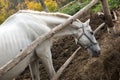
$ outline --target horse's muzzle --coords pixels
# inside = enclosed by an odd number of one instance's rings
[[[95,54],[92,54],[92,57],[99,57],[100,55],[100,50],[98,51],[94,51]]]

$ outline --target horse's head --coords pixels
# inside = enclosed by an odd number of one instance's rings
[[[82,23],[78,21],[77,22],[75,25],[77,28],[76,39],[75,37],[77,44],[78,44],[83,48],[87,49],[88,51],[88,52],[92,53],[92,56],[95,57],[99,56],[100,52],[100,47],[98,43],[95,38],[94,34],[89,24],[90,20],[91,19],[88,20],[84,23]]]

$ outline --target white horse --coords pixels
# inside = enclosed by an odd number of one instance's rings
[[[0,67],[1,67],[20,53],[21,50],[26,47],[30,44],[39,36],[50,31],[51,29],[60,24],[66,21],[71,16],[66,14],[60,13],[48,13],[35,11],[29,10],[21,10],[9,17],[0,27]],[[1,77],[0,76],[0,80],[11,80],[16,77],[22,72],[24,71],[24,70],[29,64],[32,60],[34,58],[36,58],[36,56],[41,60],[45,67],[49,75],[50,79],[55,75],[55,71],[53,67],[52,59],[51,55],[51,51],[50,49],[52,45],[52,38],[50,39],[45,41],[39,46],[29,55],[12,69],[6,73],[6,74]],[[94,36],[90,26],[89,25],[89,21],[91,20],[88,20],[84,23],[83,23],[78,20],[76,20],[71,24],[67,26],[62,30],[56,34],[55,34],[53,38],[65,35],[70,35],[74,34],[74,36],[77,42],[81,47],[85,48],[92,53],[93,56],[98,56],[100,53],[100,49],[99,45],[96,40]],[[32,78],[35,80],[40,80],[39,69],[39,65],[38,61],[35,61],[30,64],[31,71],[32,73]]]

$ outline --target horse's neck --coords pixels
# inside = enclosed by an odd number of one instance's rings
[[[43,22],[47,24],[48,27],[52,29],[58,25],[65,22],[70,16],[71,18],[71,16],[66,14],[60,13],[48,13],[36,11],[33,11],[29,10],[31,11],[27,10],[23,10],[18,12],[27,13],[33,15],[35,17],[40,21],[42,20]],[[76,32],[75,29],[74,29],[72,24],[71,24],[67,26],[56,34],[55,33],[56,38],[57,36],[70,35],[75,33]],[[42,22],[38,23],[41,24],[41,23]],[[74,22],[73,24],[75,24]]]
[[[68,18],[63,18],[55,16],[41,16],[43,21],[48,25],[48,27],[52,29],[53,28],[58,25],[65,22],[67,19]]]
[[[44,21],[47,23],[48,27],[52,29],[58,25],[65,22],[68,18],[63,18],[55,16],[49,16],[45,18],[44,16]],[[75,34],[75,30],[73,28],[73,24],[72,26],[71,24],[67,26],[60,31],[55,34],[54,36],[57,37],[66,35],[70,35]]]
[[[65,21],[71,16],[67,15],[66,16],[62,14],[61,16],[59,15],[60,16],[55,15],[57,16],[53,15],[46,15],[48,16],[44,15],[40,15],[40,19],[41,19],[46,23],[48,27],[52,29],[58,25],[65,22]],[[56,32],[55,37],[63,36],[66,35],[70,35],[75,34],[75,31],[72,24],[71,24],[67,26],[63,29],[57,33]],[[73,24],[75,24],[74,22]]]
[[[49,13],[36,11],[30,10],[21,10],[17,12],[20,13],[27,13],[32,15],[33,16],[39,17],[41,19],[47,23],[50,28],[53,28],[57,25],[64,22],[65,21],[70,17],[71,17],[71,16],[67,14],[60,13],[56,12],[58,13]],[[51,26],[52,25],[54,26]]]

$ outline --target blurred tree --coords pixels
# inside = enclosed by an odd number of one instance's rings
[[[56,1],[54,0],[0,0],[0,24],[10,15],[17,11],[21,9],[29,9],[43,11],[41,10],[45,9],[45,11],[49,11],[47,10],[54,12],[52,11],[56,11],[58,9],[58,5]],[[40,1],[44,1],[43,2],[44,7],[42,7],[42,3],[41,5]]]
[[[60,9],[61,6],[62,8],[61,4],[61,1],[59,0],[55,0],[57,3]]]
[[[16,0],[9,0],[12,4],[11,5],[14,10],[15,8],[18,4],[18,1]]]
[[[22,0],[17,0],[18,4],[20,4],[20,9],[24,9],[24,5]]]
[[[15,7],[19,4],[22,10],[23,8],[24,10],[24,5],[22,3],[25,1],[23,0],[7,0],[11,2],[11,5],[12,9],[18,9]]]
[[[56,1],[54,0],[45,0],[45,3],[47,7],[49,10],[49,11],[53,11],[52,12],[57,10],[58,9],[58,5]]]
[[[0,24],[10,15],[14,13],[16,11],[14,9],[10,9],[10,3],[11,5],[10,1],[6,0],[0,0]]]
[[[73,0],[58,0],[56,1],[60,1],[59,2],[61,6],[59,7],[61,7],[72,1],[75,1]]]
[[[49,11],[44,2],[44,0],[38,0],[39,3],[41,3],[41,5],[44,10],[44,11],[49,12]]]
[[[22,3],[23,4],[25,9],[29,9],[43,11],[41,10],[50,11],[54,11],[58,9],[58,3],[57,5],[56,1],[50,0],[45,0],[43,4],[44,4],[44,9],[40,3],[40,0],[24,0],[24,3]],[[19,10],[21,6],[21,3],[19,3],[17,6],[18,11]],[[46,5],[46,9],[45,7]]]

